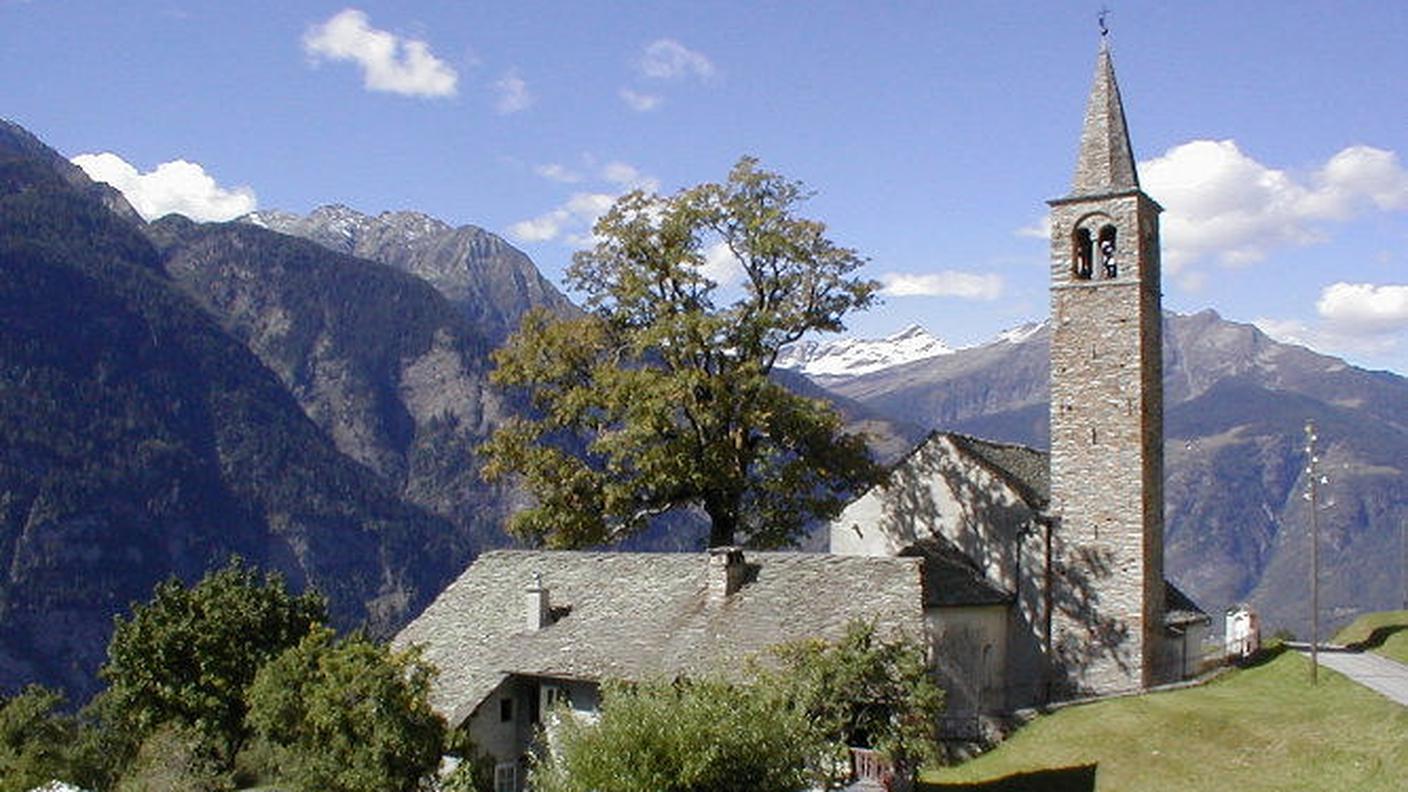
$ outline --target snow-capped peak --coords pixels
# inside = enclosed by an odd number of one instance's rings
[[[1036,334],[1046,325],[1045,321],[1028,323],[1003,331],[995,338],[995,342],[1003,342],[1013,344],[1022,343]]]
[[[953,353],[953,349],[923,328],[916,325],[912,325],[883,339],[851,339],[845,338],[827,342],[805,341],[790,345],[783,349],[776,364],[780,368],[796,370],[811,376],[856,376],[907,363]]]

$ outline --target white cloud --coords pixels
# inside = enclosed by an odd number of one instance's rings
[[[516,113],[526,109],[534,103],[534,97],[529,91],[526,83],[515,70],[510,70],[499,80],[494,83],[493,87],[498,96],[496,104],[496,110],[499,114],[504,115]]]
[[[306,32],[302,41],[305,52],[314,59],[325,58],[336,61],[354,61],[362,68],[365,87],[369,90],[388,92],[408,96],[437,97],[454,96],[457,90],[458,74],[451,66],[435,57],[426,42],[402,37],[370,26],[368,16],[360,10],[347,8],[321,24],[312,26]]]
[[[1001,296],[1004,288],[1003,280],[1000,275],[968,273],[949,270],[930,274],[885,273],[879,277],[882,284],[881,294],[894,297],[920,296],[937,297],[954,297],[971,300],[991,301]]]
[[[222,188],[199,164],[180,159],[162,163],[153,170],[143,173],[116,154],[106,152],[97,154],[82,154],[72,158],[72,162],[79,167],[93,180],[107,183],[119,190],[138,213],[149,221],[174,212],[198,221],[224,221],[252,211],[257,207],[257,198],[249,186]]]
[[[537,242],[546,241],[556,238],[561,232],[563,224],[570,218],[567,214],[556,210],[547,214],[512,224],[508,230],[511,236],[520,241],[527,242]]]
[[[1305,346],[1319,352],[1353,359],[1375,367],[1384,366],[1400,372],[1408,372],[1408,358],[1403,357],[1408,348],[1408,285],[1355,284],[1340,282],[1325,287],[1316,303],[1317,319],[1309,322],[1296,319],[1259,318],[1253,321],[1266,334],[1280,341]]]
[[[1015,233],[1019,236],[1024,237],[1044,239],[1050,239],[1051,231],[1050,215],[1048,213],[1039,218],[1031,225],[1018,228]]]
[[[632,109],[638,112],[648,112],[658,107],[663,100],[660,96],[636,91],[629,88],[621,88],[618,93],[623,102]]]
[[[1373,211],[1408,211],[1408,173],[1394,152],[1367,146],[1350,146],[1332,156],[1321,167],[1301,176],[1265,165],[1242,152],[1234,140],[1194,140],[1138,165],[1143,189],[1166,208],[1160,223],[1165,268],[1184,289],[1196,290],[1206,278],[1188,266],[1210,259],[1227,266],[1243,266],[1261,261],[1277,248],[1303,246],[1327,241],[1334,225]],[[1050,234],[1049,215],[1033,225],[1016,230],[1019,236],[1046,237]]]
[[[1283,170],[1269,167],[1244,154],[1233,140],[1196,140],[1173,148],[1139,166],[1143,188],[1166,208],[1162,223],[1164,261],[1172,272],[1200,259],[1211,258],[1233,267],[1263,260],[1276,247],[1309,245],[1328,239],[1327,225],[1350,219],[1370,209],[1386,211],[1408,208],[1408,176],[1393,152],[1366,146],[1347,147],[1314,172],[1299,178]]]
[[[745,273],[742,264],[725,243],[721,241],[710,246],[705,252],[705,260],[699,268],[700,274],[722,286],[728,286],[741,281]]]
[[[659,191],[659,181],[643,174],[635,167],[626,163],[618,161],[613,161],[602,167],[601,178],[607,182],[617,185],[628,190],[640,189],[649,192]]]
[[[1256,318],[1253,322],[1260,330],[1277,341],[1306,347],[1320,353],[1359,361],[1374,367],[1385,366],[1401,372],[1408,371],[1408,361],[1402,357],[1405,341],[1402,334],[1388,333],[1365,334],[1352,332],[1347,333],[1332,322],[1320,321],[1312,323],[1291,319]]]
[[[570,244],[581,245],[590,241],[589,231],[599,217],[613,205],[617,196],[609,193],[578,192],[573,194],[560,206],[537,217],[515,223],[509,226],[508,233],[521,242],[542,242],[564,237]]]
[[[1408,330],[1408,285],[1382,285],[1338,282],[1324,288],[1315,308],[1321,318],[1344,333],[1368,335]]]
[[[711,77],[715,72],[714,64],[703,54],[689,49],[675,39],[661,38],[648,44],[637,64],[640,73],[647,78],[665,80],[694,76],[703,79]]]
[[[533,171],[546,179],[562,183],[575,183],[582,180],[581,174],[557,163],[549,163],[536,166]]]
[[[606,193],[574,193],[564,205],[565,210],[574,217],[590,225],[613,205],[617,196]]]

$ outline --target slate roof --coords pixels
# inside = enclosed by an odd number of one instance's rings
[[[852,619],[874,620],[883,634],[924,635],[923,560],[915,558],[841,556],[824,554],[747,552],[747,582],[724,601],[710,601],[706,589],[707,554],[571,552],[567,551],[494,551],[483,554],[395,639],[395,645],[422,644],[425,658],[441,670],[432,690],[432,704],[457,726],[510,674],[591,680],[644,678],[735,669],[740,661],[779,643],[810,637],[839,638]],[[525,590],[538,573],[559,616],[553,624],[530,633],[526,626]]]
[[[1045,509],[1050,500],[1050,467],[1048,454],[1025,446],[995,442],[955,433],[943,433],[958,448],[974,458],[1013,487],[1036,510]]]
[[[1210,623],[1211,617],[1184,593],[1171,582],[1165,579],[1165,609],[1164,622],[1165,626],[1178,627],[1201,622]]]
[[[993,584],[982,572],[970,557],[944,537],[932,536],[921,540],[901,551],[899,556],[922,558],[924,563],[925,605],[935,607],[1002,604],[1011,603],[1015,598],[1013,594]]]
[[[1072,191],[1073,196],[1093,195],[1140,188],[1122,102],[1106,40],[1102,38],[1094,79],[1084,119],[1079,156]]]

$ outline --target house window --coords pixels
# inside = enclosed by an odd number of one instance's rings
[[[546,720],[547,715],[560,703],[569,708],[571,707],[571,701],[566,688],[559,685],[545,684],[541,687],[540,710],[540,718]]]
[[[501,722],[509,722],[513,720],[513,699],[507,697],[500,700],[500,718]]]
[[[518,767],[515,762],[497,763],[494,770],[494,792],[518,792]]]

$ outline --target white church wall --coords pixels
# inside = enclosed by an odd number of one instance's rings
[[[888,479],[848,506],[829,528],[830,553],[854,555],[894,555],[919,540],[937,536],[944,537],[967,554],[992,581],[1009,590],[1016,589],[1018,543],[1031,532],[1034,513],[1013,488],[981,464],[957,450],[949,436],[937,435],[930,437],[893,471]]]

